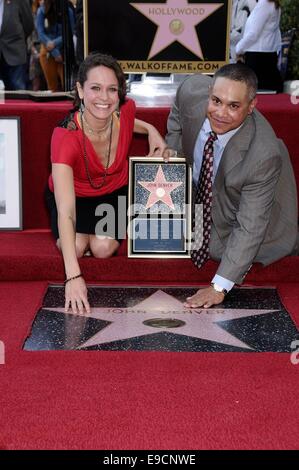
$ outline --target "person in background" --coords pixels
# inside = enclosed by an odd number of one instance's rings
[[[47,202],[50,209],[52,230],[63,256],[66,276],[65,289],[65,306],[67,310],[70,304],[73,312],[89,310],[86,286],[80,270],[78,260],[88,249],[96,258],[110,258],[120,246],[119,219],[122,219],[122,226],[126,227],[126,207],[119,212],[119,198],[127,198],[128,170],[128,152],[134,132],[148,135],[150,155],[161,156],[167,145],[156,129],[151,125],[135,118],[135,102],[126,98],[126,83],[124,73],[115,59],[107,55],[96,53],[88,56],[80,65],[76,86],[75,111],[64,122],[61,127],[55,128],[52,139],[51,148],[52,171],[47,192]],[[106,210],[110,216],[107,225],[107,230],[99,230],[97,225],[106,215]],[[105,208],[105,213],[102,217],[98,215],[100,208]]]
[[[257,0],[232,0],[231,19],[230,42],[230,56],[231,62],[236,62],[236,54],[235,49],[236,45],[240,40],[242,38],[246,21],[251,12],[256,5]]]
[[[40,43],[36,29],[34,28],[33,32],[28,39],[28,49],[30,57],[29,62],[29,76],[30,88],[34,91],[44,90],[46,86],[45,80],[43,72],[41,68],[39,57],[40,57]],[[34,19],[36,19],[38,9],[43,2],[43,0],[33,0],[31,6]]]
[[[76,4],[75,17],[75,27],[76,43],[76,47],[75,52],[77,65],[79,66],[80,64],[84,59],[84,37],[83,30],[84,32],[83,17],[83,0],[78,0]]]
[[[255,109],[256,101],[257,79],[253,71],[243,63],[225,65],[217,71],[213,78],[198,74],[186,79],[178,89],[176,99],[168,119],[168,133],[166,139],[168,146],[186,156],[187,161],[193,168],[195,223],[195,241],[199,246],[194,246],[191,255],[194,264],[200,269],[209,257],[220,262],[219,266],[210,286],[199,290],[195,295],[187,299],[186,306],[191,307],[208,307],[223,302],[225,295],[236,283],[241,284],[253,263],[258,262],[267,265],[284,257],[298,252],[298,216],[296,183],[288,152],[282,141],[278,139],[268,121]],[[196,209],[200,210],[203,206],[203,223],[197,223],[199,219]],[[203,235],[201,244],[201,230]]]
[[[280,0],[259,0],[257,4],[246,21],[243,38],[237,43],[236,48],[237,60],[242,60],[247,65],[255,71],[258,79],[258,89],[273,90],[281,92],[283,88],[283,82],[278,67],[278,57],[281,47],[280,17],[281,15]]]
[[[41,42],[40,55],[40,61],[47,83],[48,89],[53,92],[60,91],[63,87],[64,80],[63,77],[63,56],[62,51],[63,45],[62,30],[61,15],[57,6],[57,0],[44,0],[37,13],[36,26],[40,42]],[[73,10],[68,6],[69,21],[72,32],[74,31],[74,17]]]
[[[34,28],[33,18],[29,1],[27,0],[20,0],[8,1],[0,0],[0,78],[4,83],[6,89],[11,90],[22,90],[26,89],[26,72],[25,68],[27,61],[27,44],[26,39],[32,32]]]

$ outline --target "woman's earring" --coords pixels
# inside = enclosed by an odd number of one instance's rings
[[[120,106],[118,101],[118,105],[116,110],[116,114],[119,119],[120,116]]]
[[[80,101],[80,113],[83,114],[85,108],[84,104],[84,100],[82,98]]]

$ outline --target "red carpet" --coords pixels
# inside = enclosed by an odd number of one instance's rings
[[[36,310],[41,302],[46,286],[45,282],[11,283],[1,282],[0,287],[0,337],[6,347],[6,365],[0,365],[1,382],[0,405],[1,415],[0,448],[17,449],[298,449],[298,430],[299,414],[296,391],[299,385],[299,367],[291,364],[289,354],[260,353],[207,353],[105,352],[81,351],[23,352],[21,348]],[[278,287],[283,302],[299,326],[299,308],[296,284],[283,284]]]
[[[108,259],[83,258],[80,263],[85,278],[90,282],[119,283],[137,283],[142,284],[151,283],[160,284],[175,283],[180,285],[187,284],[197,284],[201,282],[210,282],[217,268],[217,263],[208,260],[203,270],[198,270],[189,259],[167,259],[163,260],[149,259],[129,259],[125,256],[126,252],[126,244],[124,240],[119,251],[118,256]],[[0,238],[0,280],[5,281],[26,281],[32,280],[36,281],[43,280],[64,281],[64,272],[62,258],[56,247],[49,230],[28,230],[21,233],[17,232],[2,232]],[[255,283],[298,282],[299,274],[299,258],[292,255],[264,268],[260,265],[255,265],[246,277],[247,283]]]
[[[24,229],[36,229],[0,234],[0,340],[6,344],[6,364],[0,366],[0,449],[258,449],[298,449],[299,410],[298,406],[299,366],[291,365],[290,354],[274,353],[176,353],[142,352],[66,351],[26,352],[21,349],[47,287],[46,280],[60,281],[64,279],[63,263],[48,230],[40,230],[49,226],[43,193],[50,170],[50,138],[54,127],[70,107],[70,103],[35,103],[15,101],[3,102],[0,111],[1,116],[20,116],[21,122],[23,209]],[[124,243],[118,255],[108,260],[84,259],[80,262],[85,278],[91,283],[118,284],[192,285],[209,282],[216,269],[217,264],[209,261],[203,270],[198,271],[189,260],[156,260],[126,259]],[[298,290],[299,268],[298,257],[288,257],[268,267],[254,266],[246,278],[248,284],[277,286],[283,302],[298,327],[299,323],[299,301]],[[260,96],[258,107],[270,121],[279,137],[284,139],[289,149],[298,184],[299,180],[299,161],[297,132],[298,122],[298,108],[290,103],[289,95]],[[137,117],[154,123],[164,135],[169,109],[139,108]],[[143,155],[147,152],[146,138],[135,137],[131,150],[131,155]]]

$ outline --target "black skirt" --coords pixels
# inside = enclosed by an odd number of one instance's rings
[[[76,233],[88,234],[111,237],[119,242],[126,238],[127,216],[127,200],[128,186],[123,186],[112,193],[95,197],[76,197]],[[52,232],[56,240],[59,238],[57,209],[54,195],[47,186],[45,195],[46,199],[46,203],[50,213],[51,225]]]
[[[258,80],[258,89],[273,90],[277,92],[282,92],[283,88],[283,82],[282,78],[278,69],[278,55],[274,52],[245,52],[245,64],[254,70],[257,76]]]

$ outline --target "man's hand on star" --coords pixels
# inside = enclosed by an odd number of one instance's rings
[[[214,305],[217,305],[223,302],[225,295],[221,292],[216,292],[212,286],[198,290],[195,295],[187,298],[184,304],[186,307],[193,308],[201,307],[208,308]]]

